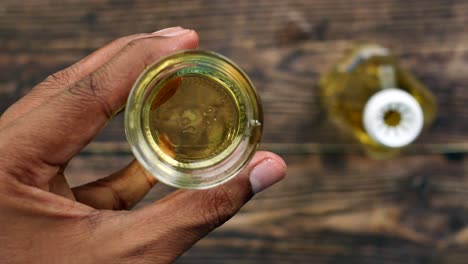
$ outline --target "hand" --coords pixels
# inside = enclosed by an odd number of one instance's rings
[[[52,75],[7,110],[0,119],[0,263],[170,263],[208,233],[228,220],[256,193],[284,178],[286,166],[280,157],[268,152],[258,152],[248,166],[233,180],[216,188],[201,191],[177,190],[159,201],[139,210],[127,211],[143,197],[157,181],[135,162],[123,169],[99,181],[70,189],[63,174],[68,161],[93,139],[111,117],[121,109],[133,83],[146,66],[161,56],[180,49],[192,49],[197,47],[198,39],[196,32],[177,27],[163,30],[150,34],[138,34],[116,40],[68,68]]]

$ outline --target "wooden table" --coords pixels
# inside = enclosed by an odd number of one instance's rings
[[[32,1],[2,0],[0,4],[0,113],[49,74],[67,66],[104,44],[117,37],[138,32],[151,32],[164,27],[179,25],[198,30],[201,48],[218,51],[233,59],[251,76],[262,97],[265,113],[265,130],[262,148],[275,151],[283,156],[289,165],[288,176],[285,181],[255,198],[233,219],[203,240],[181,258],[179,263],[468,263],[468,162],[464,155],[468,149],[468,32],[468,2],[463,0],[367,0],[345,1],[340,0],[224,1],[207,0],[181,1],[52,0]],[[405,154],[392,160],[374,161],[359,154],[358,147],[330,125],[320,105],[317,90],[318,77],[356,42],[376,42],[390,47],[401,60],[401,64],[426,84],[438,98],[439,115],[436,121]],[[132,158],[124,139],[123,119],[120,115],[70,165],[67,172],[70,182],[75,185],[103,176],[117,169]],[[139,206],[152,202],[169,188],[158,186]]]

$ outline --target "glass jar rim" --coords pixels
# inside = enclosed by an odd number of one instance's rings
[[[133,153],[140,164],[158,180],[168,185],[179,188],[198,189],[204,189],[216,186],[225,182],[234,177],[250,160],[258,147],[262,133],[263,123],[263,115],[260,100],[250,79],[236,64],[227,58],[213,51],[195,50],[186,50],[173,53],[161,58],[145,69],[134,84],[128,98],[125,113],[125,132]],[[229,89],[234,89],[240,101],[239,107],[243,109],[243,116],[239,119],[246,128],[240,136],[236,146],[232,147],[227,157],[209,167],[187,168],[172,166],[164,161],[154,148],[150,146],[143,130],[142,115],[145,98],[152,89],[157,86],[156,84],[168,76],[175,74],[183,75],[189,73],[198,72],[202,74],[207,74],[215,76],[228,84]]]

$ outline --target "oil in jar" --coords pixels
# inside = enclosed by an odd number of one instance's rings
[[[146,170],[160,182],[177,188],[198,189],[212,188],[233,178],[246,166],[253,157],[259,145],[263,129],[263,113],[260,99],[252,82],[244,71],[231,60],[216,52],[203,50],[183,50],[162,57],[146,68],[135,82],[128,98],[125,110],[125,130],[128,142],[135,157],[142,166]]]
[[[322,101],[332,122],[344,131],[354,136],[362,145],[368,154],[375,158],[384,158],[391,157],[399,153],[401,149],[417,138],[423,127],[427,127],[434,119],[436,112],[436,102],[434,97],[428,89],[408,72],[400,67],[395,57],[390,54],[389,50],[381,46],[372,44],[359,46],[354,49],[346,56],[336,64],[334,68],[322,77],[319,84]]]
[[[180,76],[176,75],[168,78],[157,87],[149,98],[149,103],[147,109],[147,132],[153,140],[152,147],[161,152],[167,161],[175,161],[179,167],[188,167],[190,164],[204,162],[208,167],[217,161],[209,160],[216,156],[218,161],[229,154],[228,148],[235,143],[237,135],[242,132],[239,123],[239,108],[235,97],[225,83],[212,76],[194,73]]]

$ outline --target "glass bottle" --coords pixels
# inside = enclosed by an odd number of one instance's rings
[[[395,57],[391,55],[387,48],[375,44],[359,45],[351,51],[335,65],[333,69],[322,76],[319,83],[321,98],[324,105],[332,122],[342,130],[354,136],[361,144],[366,152],[371,156],[378,159],[391,157],[397,154],[405,147],[414,141],[420,134],[424,127],[428,127],[435,117],[436,113],[436,100],[429,90],[409,73],[400,67]]]

